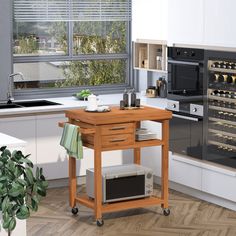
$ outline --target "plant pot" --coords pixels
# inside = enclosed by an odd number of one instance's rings
[[[21,220],[17,219],[16,222],[16,227],[13,232],[12,230],[11,236],[26,236],[26,220]],[[3,236],[8,236],[8,232],[4,229],[2,227],[2,214],[0,211],[0,226],[1,224],[0,235]]]

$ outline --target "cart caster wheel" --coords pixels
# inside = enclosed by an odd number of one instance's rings
[[[97,226],[101,227],[102,225],[103,227],[104,223],[103,219],[98,219],[96,222]]]
[[[169,216],[170,214],[170,209],[169,208],[165,208],[163,209],[163,213],[165,216]]]
[[[76,215],[78,213],[78,209],[79,208],[75,207],[74,208],[73,207],[71,211],[73,215]]]

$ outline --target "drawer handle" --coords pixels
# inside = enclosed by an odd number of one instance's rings
[[[125,126],[121,126],[117,127],[113,127],[109,130],[122,130],[126,128]]]
[[[122,142],[126,140],[127,139],[112,139],[114,140],[110,140],[110,142]]]

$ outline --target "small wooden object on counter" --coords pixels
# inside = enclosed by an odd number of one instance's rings
[[[172,113],[168,111],[144,106],[143,109],[131,110],[120,110],[120,107],[112,107],[110,113],[88,113],[81,109],[64,111],[69,123],[79,126],[82,134],[83,145],[90,148],[94,149],[94,170],[95,172],[94,179],[95,200],[91,199],[85,196],[76,195],[76,161],[74,157],[69,157],[69,181],[70,205],[72,208],[72,213],[77,214],[76,202],[84,205],[94,210],[96,220],[98,226],[103,225],[102,214],[106,212],[119,211],[133,208],[142,207],[160,204],[163,209],[164,215],[169,215],[170,212],[168,208],[168,171],[169,129],[169,121],[172,117]],[[102,204],[102,166],[101,155],[102,151],[130,149],[130,148],[134,149],[134,163],[140,164],[141,160],[141,147],[156,146],[160,145],[162,146],[162,190],[161,197],[153,196],[141,199],[110,203],[106,204]],[[135,141],[135,132],[136,128],[140,127],[140,122],[144,120],[149,120],[161,123],[162,125],[162,139],[158,139],[142,141]],[[63,122],[58,125],[63,127]]]

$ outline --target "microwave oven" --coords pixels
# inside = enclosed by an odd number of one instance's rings
[[[124,164],[126,165],[121,165],[106,167],[102,167],[102,202],[105,203],[126,200],[138,198],[150,197],[153,193],[153,171],[149,168],[140,165],[134,164]],[[94,169],[92,168],[86,170],[86,189],[88,197],[94,198]]]

